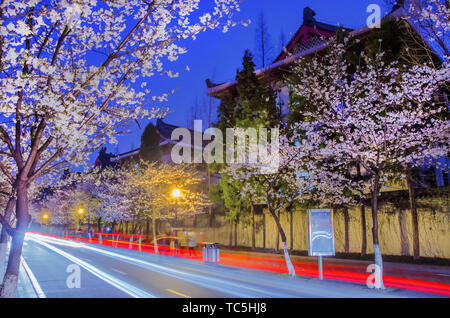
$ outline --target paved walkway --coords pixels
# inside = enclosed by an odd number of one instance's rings
[[[14,295],[14,298],[31,298],[46,297],[42,292],[38,290],[36,291],[33,285],[32,280],[32,273],[29,268],[26,262],[22,259],[19,273],[18,284],[17,288]],[[4,275],[6,268],[8,257],[5,257],[5,263],[1,264],[0,273],[0,279],[2,279]],[[9,252],[10,245],[8,244],[7,256]]]
[[[38,298],[38,296],[33,286],[29,276],[22,263],[20,268],[18,285],[14,296],[16,298]]]

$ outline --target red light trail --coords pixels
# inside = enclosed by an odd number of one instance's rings
[[[220,253],[220,257],[219,264],[223,265],[268,271],[281,274],[287,274],[288,272],[283,259],[278,259],[239,255],[227,253]],[[413,290],[423,292],[433,293],[450,296],[450,284],[429,281],[388,275],[383,275],[384,286],[388,287]],[[156,253],[155,245],[149,244],[132,242],[121,240],[91,238],[91,239],[65,235],[52,235],[44,233],[32,232],[32,233],[58,238],[62,238],[79,242],[95,244],[127,249],[140,250],[141,252]],[[359,266],[343,265],[332,265],[333,269],[326,267],[332,267],[325,265],[323,275],[324,279],[336,280],[362,284],[366,284],[369,273],[364,272],[365,269]],[[190,252],[193,256],[189,254],[188,250],[180,248],[173,248],[157,245],[158,253],[163,255],[193,259],[201,261],[203,255],[201,251],[195,250]],[[292,261],[298,275],[317,278],[319,276],[318,272],[317,265],[307,262]],[[103,236],[126,237],[142,237],[144,236],[120,235],[109,233],[95,233]],[[334,268],[340,268],[343,270],[337,270]]]

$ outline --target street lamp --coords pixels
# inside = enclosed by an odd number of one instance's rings
[[[174,188],[172,192],[172,197],[177,198],[178,198],[182,196],[181,194],[181,190],[177,188]]]
[[[175,217],[174,228],[175,226],[174,234],[175,238],[174,245],[174,253],[176,254],[177,243],[176,239],[177,235],[176,225],[177,227],[177,208],[175,205]],[[176,199],[182,197],[181,190],[177,188],[174,188],[172,191],[171,196]]]
[[[48,231],[48,225],[49,215],[48,213],[44,213],[42,216],[42,218],[43,222],[47,229]]]
[[[81,228],[82,216],[84,212],[83,208],[79,208],[81,209],[78,209],[78,213],[80,217],[79,218],[79,229],[81,232]]]

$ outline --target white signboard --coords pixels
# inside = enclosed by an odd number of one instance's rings
[[[331,209],[310,209],[308,212],[308,256],[334,256],[335,254],[334,229],[333,222],[333,215]]]

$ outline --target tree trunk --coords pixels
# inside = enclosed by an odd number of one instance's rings
[[[101,219],[103,218],[99,217],[97,220],[97,225],[99,234],[100,233],[102,233],[101,223]]]
[[[230,225],[229,238],[229,242],[228,247],[231,248],[232,246],[233,230],[233,225],[232,221],[230,221]]]
[[[266,247],[266,219],[264,211],[263,212],[262,216],[263,220],[263,249],[267,248]]]
[[[384,288],[383,279],[383,264],[381,251],[379,246],[378,229],[378,222],[377,218],[378,206],[378,195],[380,190],[379,179],[379,172],[377,172],[374,177],[373,181],[372,200],[372,214],[373,226],[372,230],[373,234],[373,243],[375,263],[376,267],[376,272],[380,275],[376,275],[375,288]]]
[[[398,217],[400,230],[401,246],[401,255],[404,256],[409,256],[409,242],[407,229],[406,222],[406,217],[405,212],[403,209],[399,209],[398,212]]]
[[[209,225],[210,227],[214,227],[215,221],[215,212],[211,205],[209,208],[210,217],[209,220]]]
[[[295,274],[295,270],[290,259],[289,253],[286,242],[286,236],[283,229],[282,228],[280,221],[272,207],[271,206],[269,201],[268,203],[268,207],[270,212],[276,223],[278,230],[279,234],[280,234],[283,245],[285,260],[287,268],[288,268],[289,276],[293,277],[297,274]]]
[[[234,246],[236,249],[237,245],[237,229],[238,223],[237,220],[234,224]]]
[[[251,205],[252,223],[252,249],[255,249],[256,245],[256,238],[255,221],[255,216],[254,207],[252,203]]]
[[[153,241],[154,249],[155,253],[159,253],[157,240],[156,227],[156,217],[154,214],[152,217],[153,236]]]
[[[345,253],[349,253],[349,216],[348,209],[349,208],[345,207],[343,209],[344,220],[345,236],[345,242],[344,251]]]
[[[279,250],[279,246],[280,234],[279,228],[277,232],[276,245],[276,251],[278,254]],[[278,216],[277,214],[278,221],[280,218],[280,211],[278,211]]]
[[[132,231],[133,232],[129,233],[133,235],[136,234],[139,228],[140,224],[138,220],[137,219],[134,223],[133,228],[132,226]]]
[[[5,268],[5,264],[7,248],[8,240],[9,236],[6,230],[6,227],[2,226],[0,237],[0,278],[3,278],[3,276]],[[6,206],[4,215],[4,219],[9,225],[11,217],[11,216],[14,210],[14,207],[16,203],[16,201],[15,197],[10,197]]]
[[[362,203],[360,208],[361,210],[361,224],[362,235],[361,254],[362,256],[366,255],[367,247],[367,239],[366,226],[366,222],[365,207]]]
[[[361,254],[362,256],[366,255],[367,249],[367,240],[366,221],[365,208],[364,204],[361,199],[361,205],[360,209],[361,213],[361,221],[362,237],[361,250]],[[361,166],[362,165],[358,164],[356,165],[357,171],[357,175],[359,179],[361,176]]]
[[[289,208],[290,216],[290,252],[294,251],[293,250],[293,212],[292,207]]]
[[[28,209],[28,196],[26,183],[20,180],[16,189],[17,190],[16,211],[17,222],[12,239],[9,255],[8,263],[2,286],[0,290],[0,298],[9,298],[13,297],[17,287],[19,271],[20,267],[23,243],[26,231],[31,219]]]
[[[419,226],[417,210],[415,194],[414,186],[412,180],[412,174],[411,169],[407,168],[407,183],[409,195],[410,210],[411,210],[413,222],[413,258],[416,260],[420,258],[419,232]]]

